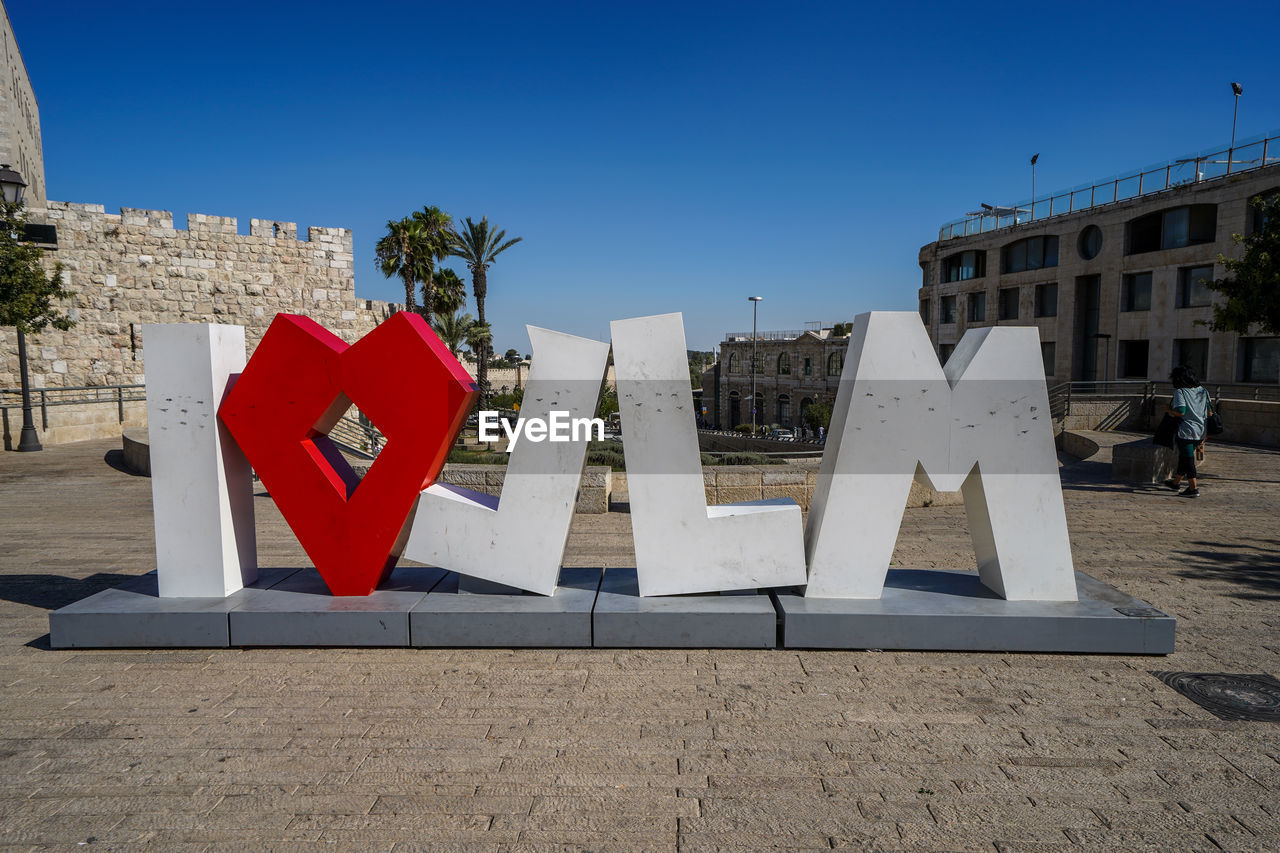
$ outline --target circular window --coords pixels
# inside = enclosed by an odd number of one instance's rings
[[[1102,246],[1102,234],[1100,228],[1095,225],[1088,225],[1080,234],[1078,241],[1078,253],[1084,260],[1090,260],[1097,256]]]

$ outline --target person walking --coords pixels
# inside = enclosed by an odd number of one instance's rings
[[[1196,464],[1197,452],[1206,437],[1206,423],[1212,408],[1208,392],[1201,386],[1194,372],[1188,367],[1180,366],[1171,371],[1170,380],[1174,387],[1171,403],[1166,406],[1166,413],[1179,420],[1175,444],[1178,460],[1175,476],[1166,482],[1167,486],[1176,491],[1185,475],[1188,481],[1186,489],[1179,496],[1190,498],[1199,497]]]

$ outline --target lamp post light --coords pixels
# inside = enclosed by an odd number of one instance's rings
[[[23,421],[17,451],[24,452],[38,451],[43,450],[34,426],[30,392],[25,334],[20,326],[16,328],[18,349],[22,402],[22,413]],[[0,164],[0,191],[8,204],[20,204],[27,184],[20,173],[10,168],[10,164]]]
[[[1234,158],[1234,142],[1236,131],[1236,120],[1238,112],[1239,97],[1243,94],[1243,86],[1235,81],[1230,83],[1234,96],[1233,123],[1231,141],[1228,158],[1228,168],[1230,169],[1231,162]]]
[[[752,436],[757,432],[756,382],[757,354],[757,326],[758,304],[764,298],[760,296],[750,296],[749,300],[753,306],[753,319],[752,352],[750,365],[751,383]]]

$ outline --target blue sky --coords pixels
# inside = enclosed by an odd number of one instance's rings
[[[1280,80],[1272,3],[1032,4],[676,3],[238,2],[5,0],[39,102],[50,198],[168,210],[236,216],[244,233],[252,216],[355,229],[357,295],[397,301],[404,291],[376,271],[372,250],[386,223],[426,204],[493,223],[522,238],[490,271],[488,309],[498,349],[528,349],[524,322],[607,340],[609,319],[682,311],[691,348],[709,349],[727,332],[751,327],[749,295],[762,295],[761,328],[801,328],[806,321],[839,321],[871,309],[914,309],[919,282],[918,249],[936,238],[938,225],[986,202],[1008,203],[1030,195],[1029,157],[1038,151],[1037,190],[1061,189],[1222,143],[1232,131],[1231,80],[1243,82],[1238,138],[1280,128]]]

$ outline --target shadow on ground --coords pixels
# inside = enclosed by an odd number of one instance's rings
[[[109,451],[105,454],[104,459],[107,465],[117,471],[136,477],[147,477],[148,475],[142,474],[131,469],[125,465],[123,451],[119,449],[114,449]]]
[[[0,600],[51,610],[55,610],[106,589],[113,588],[135,577],[134,575],[115,573],[97,573],[85,578],[76,578],[47,574],[18,574],[0,575]]]
[[[1184,567],[1175,573],[1182,578],[1219,581],[1240,586],[1241,590],[1231,593],[1234,597],[1252,600],[1280,600],[1280,540],[1270,539],[1246,540],[1225,550],[1220,542],[1193,542],[1204,549],[1178,551]]]

